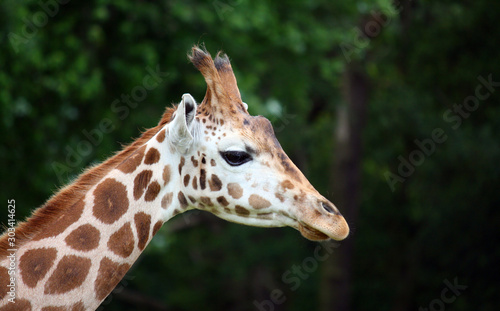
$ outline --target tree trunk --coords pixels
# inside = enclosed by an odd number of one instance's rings
[[[344,101],[338,109],[337,122],[337,128],[335,134],[335,150],[333,156],[334,162],[330,189],[333,194],[331,198],[333,203],[337,206],[351,226],[357,223],[360,202],[361,188],[362,132],[364,127],[366,110],[368,98],[368,79],[362,67],[357,68],[354,63],[346,68],[343,78],[343,93]],[[351,310],[351,300],[352,282],[351,278],[352,270],[351,264],[355,235],[351,230],[351,235],[345,241],[340,242],[340,246],[334,254],[323,263],[320,297],[320,311],[346,311]]]

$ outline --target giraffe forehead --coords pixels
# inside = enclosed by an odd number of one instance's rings
[[[259,116],[247,118],[243,121],[249,124],[246,127],[242,129],[242,135],[245,135],[252,143],[255,147],[257,153],[264,153],[268,155],[270,163],[286,178],[302,183],[303,181],[303,175],[297,168],[285,153],[277,139],[270,121],[264,117]]]
[[[243,126],[240,130],[244,133],[243,135],[247,136],[255,146],[258,152],[266,152],[274,155],[280,152],[283,152],[281,147],[275,135],[271,122],[267,119],[261,116],[254,117],[249,117],[245,118],[243,122]]]
[[[280,145],[276,138],[271,122],[263,116],[251,116],[246,113],[238,112],[223,115],[221,114],[210,114],[200,117],[199,120],[203,125],[205,129],[205,134],[210,134],[211,131],[215,137],[219,133],[225,137],[239,137],[257,152],[260,153],[261,151],[266,152],[275,153],[282,150]]]

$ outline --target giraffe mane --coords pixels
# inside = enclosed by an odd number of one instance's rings
[[[76,203],[91,187],[95,185],[109,172],[125,160],[155,135],[158,133],[163,126],[171,121],[172,116],[176,109],[175,105],[166,109],[158,125],[143,132],[140,137],[117,153],[112,157],[100,164],[87,169],[72,183],[64,187],[55,194],[43,205],[34,211],[33,213],[26,221],[18,223],[15,232],[15,243],[17,248],[45,229],[48,225],[61,216],[62,213]],[[9,247],[7,230],[0,237],[0,259],[4,258],[9,254],[7,250],[13,247]]]

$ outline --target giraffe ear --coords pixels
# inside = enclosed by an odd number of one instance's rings
[[[196,113],[197,104],[193,97],[190,94],[186,93],[182,95],[182,99],[176,110],[174,118],[171,123],[171,126],[169,130],[170,142],[176,147],[179,152],[183,154],[187,153],[193,141],[192,127],[194,118]]]

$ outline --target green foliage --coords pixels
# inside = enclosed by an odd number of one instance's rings
[[[500,82],[498,50],[500,2],[494,1],[409,1],[397,10],[391,9],[391,1],[232,1],[73,1],[48,8],[55,14],[46,13],[40,4],[49,2],[3,0],[0,4],[0,44],[0,117],[1,200],[16,199],[18,220],[27,216],[60,187],[78,175],[85,167],[104,160],[147,128],[157,123],[164,109],[188,91],[200,102],[205,92],[204,80],[184,56],[193,44],[204,42],[213,55],[220,48],[230,55],[243,98],[252,114],[263,114],[272,121],[282,146],[318,190],[331,198],[332,181],[330,175],[335,158],[336,117],[339,105],[345,102],[342,75],[350,66],[362,69],[371,81],[367,121],[363,134],[362,189],[359,220],[349,225],[354,228],[353,295],[354,309],[393,310],[427,308],[444,287],[443,280],[456,278],[469,287],[448,308],[458,310],[495,310],[498,287],[494,274],[500,255],[494,236],[500,224],[498,187],[499,175],[500,89],[496,89],[455,129],[442,115],[474,93],[480,76]],[[282,290],[287,300],[275,310],[319,309],[320,268],[309,275],[295,291],[282,278],[284,273],[313,254],[316,244],[304,240],[295,230],[249,228],[208,218],[203,224],[176,232],[162,229],[126,278],[125,289],[139,292],[177,310],[256,310],[253,302],[268,299],[273,288]],[[417,147],[414,141],[428,139],[435,128],[442,128],[447,137],[404,182],[397,182],[392,192],[385,175],[388,171],[398,174],[399,155],[406,159]],[[359,26],[375,12],[384,12],[388,21],[372,39],[359,38]],[[156,86],[142,97],[138,90],[147,74],[155,70],[162,73]],[[139,310],[114,294],[104,310]],[[106,132],[95,141],[85,134],[104,127]],[[5,208],[1,208],[1,222],[5,222]],[[172,221],[182,221],[182,214]]]

